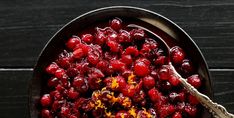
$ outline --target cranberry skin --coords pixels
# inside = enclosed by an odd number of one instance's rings
[[[189,117],[195,117],[197,113],[197,108],[194,106],[190,106],[192,105],[187,104],[184,109],[186,113],[187,113],[191,116]]]
[[[84,41],[85,43],[89,43],[88,44],[93,42],[94,38],[91,34],[86,34],[82,35],[82,41]]]
[[[73,89],[75,88],[71,87],[68,92],[68,98],[73,99],[77,99],[79,97],[79,93],[75,90]]]
[[[70,77],[74,77],[78,74],[78,70],[75,68],[68,68],[66,74]]]
[[[81,41],[79,37],[73,37],[71,38],[70,38],[66,44],[67,48],[71,50],[72,50],[76,47],[75,46],[81,43]]]
[[[148,93],[149,98],[150,96],[151,101],[155,103],[156,102],[158,101],[161,96],[161,93],[155,88],[153,88],[149,90]]]
[[[76,49],[73,53],[73,57],[76,59],[79,59],[83,57],[85,55],[82,49],[80,48]]]
[[[126,48],[124,54],[127,55],[131,55],[135,57],[139,55],[139,52],[137,48],[133,46],[128,46],[130,47]]]
[[[199,76],[200,75],[194,74],[196,75],[193,75],[187,78],[188,83],[189,83],[196,88],[199,88],[200,87],[202,83],[201,84],[201,80]]]
[[[144,31],[145,30],[139,29],[134,29],[130,31],[130,35],[133,39],[138,40],[143,40],[144,39],[146,35]]]
[[[118,41],[121,43],[126,43],[124,42],[128,43],[132,42],[132,39],[130,37],[130,33],[125,30],[121,30],[119,31],[120,33],[118,35]]]
[[[154,87],[155,85],[155,79],[151,76],[147,76],[143,78],[143,82],[144,86],[146,89],[150,89]]]
[[[118,18],[113,19],[110,23],[110,27],[116,31],[120,30],[122,27],[122,21]]]
[[[191,95],[189,95],[188,98],[188,100],[191,105],[195,105],[199,104],[199,102],[195,96]]]
[[[88,57],[87,58],[90,64],[95,65],[98,63],[101,56],[101,52],[99,52],[99,49],[94,49],[88,53]]]
[[[42,109],[41,114],[42,118],[52,118],[52,116],[51,112],[47,109]]]
[[[163,66],[159,69],[158,73],[159,77],[159,79],[164,80],[168,80],[170,76],[170,73],[168,67]]]
[[[182,118],[182,114],[179,112],[175,112],[172,117],[173,118]]]
[[[40,103],[41,101],[41,105],[45,107],[50,106],[50,105],[52,102],[51,98],[49,94],[44,94],[41,98]]]
[[[58,68],[59,68],[57,64],[53,62],[54,63],[51,63],[48,67],[47,65],[46,72],[49,74],[54,74]]]
[[[170,52],[171,56],[171,59],[174,64],[181,64],[183,61],[185,57],[185,54],[183,50],[179,47],[177,46],[173,46],[175,47],[171,48]]]
[[[120,111],[118,111],[115,116],[115,118],[130,118],[130,114],[126,111],[122,110]]]
[[[177,86],[180,84],[180,80],[176,77],[177,76],[171,75],[168,81],[172,84],[170,85]]]
[[[57,69],[55,73],[55,77],[60,78],[58,79],[64,78],[62,77],[66,75],[66,74],[65,70],[61,68]]]
[[[88,86],[85,81],[86,81],[85,78],[77,76],[77,77],[74,78],[73,82],[73,86],[80,92],[84,93],[88,90]]]
[[[144,63],[142,62],[137,62],[139,63],[135,63],[134,68],[134,73],[138,76],[143,77],[148,75],[150,71],[148,66]]]

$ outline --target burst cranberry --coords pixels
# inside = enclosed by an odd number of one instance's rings
[[[110,47],[110,51],[113,52],[119,52],[120,48],[120,46],[117,42],[113,41],[108,41],[107,43],[107,47],[108,45]]]
[[[117,31],[121,29],[122,25],[122,21],[118,18],[114,18],[116,19],[113,19],[110,23],[111,28]]]
[[[173,49],[172,47],[170,51],[171,55],[171,59],[174,64],[181,64],[183,61],[185,57],[185,53],[184,52],[180,47],[176,46],[173,47]]]
[[[49,79],[47,83],[48,86],[51,87],[56,87],[59,83],[59,79],[55,77],[53,77]]]
[[[130,43],[132,41],[130,37],[130,33],[125,30],[120,30],[120,33],[118,35],[118,40],[120,43],[124,43],[125,42]]]
[[[188,83],[189,83],[196,88],[199,88],[201,85],[201,80],[199,76],[200,75],[195,74],[197,75],[193,75],[187,78]]]
[[[41,114],[42,118],[52,118],[52,116],[51,112],[47,109],[43,109],[41,112]]]
[[[159,78],[162,80],[168,80],[170,76],[169,69],[166,67],[164,66],[160,68],[158,74],[159,74]]]
[[[172,74],[169,78],[169,83],[170,81],[171,85],[176,86],[178,86],[180,83],[179,79],[175,76],[173,75]]]
[[[159,101],[159,99],[161,96],[161,94],[157,89],[153,88],[148,91],[149,98],[150,96],[151,101],[156,102],[158,99]]]
[[[148,75],[150,70],[149,69],[149,68],[146,64],[142,62],[137,62],[139,63],[135,63],[134,68],[134,73],[138,76],[143,77]]]
[[[97,50],[99,49],[93,49],[92,51],[88,52],[88,57],[87,58],[89,62],[90,63],[94,65],[96,65],[99,61],[101,55],[99,51]]]
[[[164,56],[159,56],[154,62],[155,64],[160,66],[166,64],[167,62],[167,58]]]
[[[61,111],[60,112],[62,117],[68,117],[70,111],[68,107],[63,106],[62,108],[61,106]]]
[[[84,56],[84,53],[82,49],[80,48],[76,49],[73,53],[73,57],[77,59],[79,59]]]
[[[182,114],[179,112],[175,112],[172,117],[173,118],[182,118]]]
[[[179,95],[177,93],[173,92],[169,94],[169,97],[172,102],[176,101],[179,97]]]
[[[64,77],[66,73],[64,69],[60,68],[58,69],[57,69],[55,73],[55,77],[59,78],[59,79],[63,78],[63,75]]]
[[[193,66],[191,62],[191,61],[188,60],[188,59],[184,59],[186,60],[183,60],[183,62],[181,66],[181,69],[180,70],[186,75],[187,75],[193,72]]]
[[[131,65],[133,61],[131,55],[122,55],[121,57],[121,61],[125,63],[127,65]]]
[[[125,85],[127,86],[120,91],[122,92],[124,96],[131,97],[133,97],[136,91],[135,87],[132,85]]]
[[[175,109],[176,108],[172,105],[164,105],[164,107],[163,105],[161,109],[160,107],[160,117],[163,118],[164,118],[174,113]]]
[[[75,77],[73,81],[73,85],[78,91],[83,93],[87,91],[88,89],[88,84],[87,86],[85,78],[77,76],[78,77]]]
[[[40,101],[42,106],[46,106],[45,107],[50,105],[52,101],[50,95],[48,94],[44,94],[41,99]]]
[[[81,41],[79,37],[74,37],[70,38],[66,44],[67,48],[70,48],[68,49],[73,50],[74,49],[76,45],[81,43]]]
[[[184,92],[180,92],[178,95],[178,100],[182,102],[185,101],[185,97],[186,97]]]
[[[56,63],[53,63],[51,64],[46,68],[46,72],[50,74],[54,74],[59,67],[58,66]]]
[[[100,28],[97,28],[97,32],[95,36],[95,40],[96,44],[101,45],[102,45],[106,42],[106,38],[105,34],[101,31],[100,32]]]
[[[145,88],[149,89],[154,87],[155,85],[155,79],[154,78],[150,76],[147,76],[143,78],[143,83]]]
[[[68,68],[66,74],[70,77],[74,77],[78,74],[78,70],[75,68]]]
[[[134,29],[130,31],[130,34],[133,39],[139,40],[143,40],[145,38],[145,34],[144,30],[140,29]]]
[[[125,68],[125,63],[122,62],[118,60],[114,60],[110,62],[111,67],[112,65],[113,70],[118,71],[119,71]]]
[[[91,34],[85,34],[83,35],[82,36],[82,41],[83,41],[89,44],[90,42],[91,44],[94,38]]]

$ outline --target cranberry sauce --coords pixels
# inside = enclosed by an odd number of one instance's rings
[[[42,118],[179,118],[198,117],[199,112],[198,107],[200,107],[199,103],[194,96],[190,95],[181,85],[177,77],[173,76],[170,71],[165,65],[168,57],[170,59],[177,70],[191,85],[198,89],[202,86],[202,78],[194,71],[196,70],[191,61],[186,55],[185,51],[174,42],[172,38],[162,31],[158,29],[152,30],[168,42],[171,47],[171,53],[170,57],[164,56],[164,50],[156,40],[151,38],[143,29],[129,28],[125,27],[129,24],[134,24],[143,25],[145,24],[135,20],[131,21],[123,19],[115,18],[107,22],[98,24],[76,34],[68,39],[64,45],[66,48],[57,57],[57,59],[50,63],[45,70],[47,78],[47,86],[47,90],[43,92],[40,101],[40,110]]]

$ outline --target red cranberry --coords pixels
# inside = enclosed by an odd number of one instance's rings
[[[167,63],[167,59],[166,56],[160,56],[154,61],[155,65],[156,65],[160,66],[166,64]]]
[[[125,30],[120,30],[120,33],[118,35],[118,40],[120,43],[124,43],[125,42],[130,43],[132,41],[130,37],[130,33]]]
[[[110,48],[111,53],[112,52],[116,52],[114,53],[119,52],[120,48],[120,46],[117,42],[113,41],[107,41],[107,46],[111,47]]]
[[[102,45],[106,42],[106,38],[105,34],[101,31],[100,32],[100,28],[97,28],[97,32],[95,36],[95,40],[96,44],[101,45]]]
[[[59,83],[59,79],[55,77],[53,77],[49,79],[47,83],[48,86],[51,87],[56,87]]]
[[[180,83],[179,79],[175,76],[173,75],[171,75],[169,79],[169,83],[170,81],[171,85],[176,86],[178,86]]]
[[[131,55],[122,55],[121,57],[121,61],[127,65],[131,65],[133,61]]]
[[[73,57],[77,59],[79,59],[84,56],[84,52],[83,52],[82,48],[80,48],[76,49],[73,53]]]
[[[163,118],[164,118],[174,113],[175,111],[175,107],[172,105],[166,105],[162,106],[162,108],[160,110],[160,117]]]
[[[89,62],[90,63],[94,65],[96,65],[98,63],[101,56],[101,52],[99,52],[99,49],[93,49],[92,51],[88,52],[88,57],[87,58]]]
[[[61,68],[57,69],[55,73],[55,77],[60,78],[58,79],[64,78],[62,77],[66,75],[66,74],[65,70]]]
[[[199,102],[195,96],[191,95],[189,95],[188,98],[189,102],[191,105],[195,105],[199,104]]]
[[[185,53],[184,52],[180,47],[176,46],[173,47],[173,49],[172,47],[170,51],[171,55],[171,59],[174,64],[181,64],[183,61],[185,57]]]
[[[136,57],[137,55],[138,57],[139,52],[137,48],[133,46],[129,46],[129,47],[125,49],[125,53],[123,54],[127,55],[131,55]]]
[[[170,74],[169,70],[166,66],[162,66],[159,70],[158,75],[159,73],[159,79],[164,80],[168,80],[170,76]]]
[[[134,29],[130,31],[130,34],[133,39],[140,40],[144,39],[146,34],[145,34],[144,30],[140,29]]]
[[[45,107],[49,106],[52,102],[51,98],[49,94],[44,94],[41,98],[40,103],[41,101],[41,105]]]
[[[84,41],[84,42],[89,44],[90,42],[91,44],[94,38],[91,34],[85,34],[83,35],[82,36],[82,41]]]
[[[179,97],[179,95],[177,93],[173,92],[169,94],[169,97],[172,102],[176,101]]]
[[[120,91],[122,92],[124,96],[131,97],[133,97],[136,91],[135,87],[132,85],[125,85],[127,86]]]
[[[66,44],[67,48],[70,48],[68,49],[73,50],[74,49],[76,45],[81,43],[81,41],[79,37],[74,37],[70,38]]]
[[[47,109],[42,109],[41,114],[42,118],[52,118],[52,116],[51,112]]]
[[[160,86],[162,91],[170,91],[172,87],[172,85],[167,81],[162,81],[160,84],[162,85]]]
[[[189,105],[186,105],[184,111],[185,109],[185,112],[189,114],[190,117],[195,117],[197,113],[197,108],[193,106]]]
[[[130,114],[126,111],[122,110],[118,112],[117,113],[115,116],[115,118],[130,118]]]
[[[86,81],[85,78],[77,76],[77,77],[74,78],[73,82],[73,86],[80,92],[84,93],[88,90],[88,86],[85,81]]]
[[[117,31],[120,30],[122,26],[122,21],[118,18],[116,18],[112,20],[110,24],[111,28]]]
[[[197,75],[193,75],[187,78],[188,83],[189,83],[196,88],[199,88],[200,87],[202,83],[201,84],[201,80],[199,76],[200,75],[195,74]]]
[[[190,61],[187,59],[185,59],[185,61],[184,59],[180,69],[182,72],[183,73],[186,75],[188,75],[193,72],[193,67],[191,61]]]
[[[134,68],[134,73],[138,76],[143,77],[148,75],[150,70],[149,69],[149,68],[146,64],[142,62],[137,62],[139,63],[135,63]]]
[[[78,74],[78,70],[75,68],[68,68],[66,74],[70,77],[74,77]]]
[[[178,100],[182,102],[185,101],[186,97],[184,92],[180,92],[178,95]]]
[[[144,91],[142,90],[140,90],[140,92],[135,94],[132,99],[133,99],[134,102],[138,103],[144,100],[146,96]]]
[[[173,118],[182,118],[182,114],[179,112],[175,112],[172,117]]]
[[[157,89],[153,88],[149,90],[148,93],[149,96],[152,102],[157,102],[157,101],[161,96],[161,94]]]
[[[46,72],[50,74],[54,74],[59,67],[58,66],[56,63],[52,63],[46,68]]]
[[[75,91],[73,87],[69,89],[68,93],[68,97],[71,99],[75,99],[79,97],[79,93],[76,91]]]
[[[122,62],[118,60],[114,60],[110,62],[111,67],[112,65],[113,70],[118,71],[119,71],[125,68],[125,63]]]
[[[60,112],[62,117],[68,117],[68,116],[70,112],[69,108],[65,106],[63,106],[62,108],[61,106],[61,111]]]
[[[150,76],[147,76],[143,78],[143,83],[145,88],[148,89],[153,88],[155,85],[155,79],[154,78]]]

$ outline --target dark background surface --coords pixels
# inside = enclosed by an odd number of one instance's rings
[[[27,89],[29,81],[32,76],[32,69],[42,48],[54,33],[69,21],[86,12],[100,7],[116,5],[127,5],[141,7],[154,11],[167,17],[183,28],[194,40],[200,48],[208,63],[210,70],[213,83],[214,93],[214,100],[219,103],[225,106],[230,112],[234,113],[234,0],[179,0],[175,1],[167,0],[137,0],[117,0],[119,1],[101,0],[94,1],[90,0],[71,0],[67,1],[63,0],[37,0],[1,0],[0,3],[0,71],[0,118],[23,118],[28,117],[27,99],[28,95]]]

